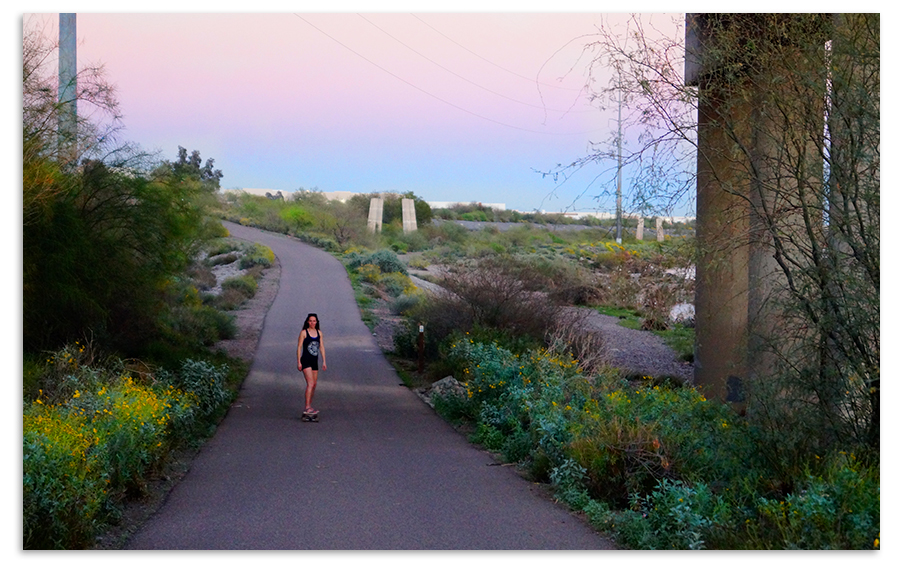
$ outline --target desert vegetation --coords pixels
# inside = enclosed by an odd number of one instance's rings
[[[407,235],[398,226],[379,234],[370,234],[342,249],[326,230],[310,225],[300,238],[331,250],[347,266],[364,321],[375,331],[383,318],[397,322],[390,358],[408,387],[422,390],[451,375],[460,389],[431,396],[437,411],[469,435],[471,441],[499,455],[501,461],[515,464],[529,477],[551,486],[558,497],[624,546],[637,549],[871,549],[880,543],[880,494],[878,469],[857,448],[824,446],[807,455],[806,451],[785,446],[773,450],[770,439],[783,430],[784,441],[802,437],[802,429],[744,416],[726,404],[709,399],[687,379],[624,374],[608,365],[603,338],[590,331],[570,309],[580,307],[619,317],[621,325],[664,337],[679,357],[689,361],[693,355],[692,323],[674,323],[668,314],[675,305],[692,302],[696,244],[691,237],[641,242],[628,238],[621,245],[609,240],[610,227],[563,231],[529,223],[504,231],[492,226],[470,231],[447,219],[436,219]],[[228,208],[252,201],[275,213],[292,208],[292,202],[236,195]],[[425,324],[424,372],[418,373],[418,325]],[[410,276],[425,278],[440,288],[430,294],[413,286]],[[243,217],[242,223],[266,227],[264,218]],[[236,220],[237,210],[224,215]]]
[[[407,385],[418,390],[452,376],[457,390],[431,396],[436,410],[480,445],[519,468],[623,546],[636,549],[878,549],[880,541],[879,181],[877,143],[813,156],[828,173],[810,182],[804,160],[772,170],[781,178],[766,184],[809,190],[799,216],[766,218],[763,241],[775,241],[785,285],[780,305],[785,325],[780,364],[769,377],[755,379],[753,398],[745,411],[708,397],[688,379],[626,374],[608,365],[605,340],[586,328],[572,308],[618,316],[621,323],[665,338],[685,361],[693,359],[691,323],[674,323],[669,310],[695,298],[692,271],[708,254],[690,234],[660,242],[612,241],[608,224],[575,230],[548,229],[541,219],[468,207],[433,212],[413,193],[386,197],[384,230],[377,234],[366,231],[368,195],[336,203],[311,190],[283,200],[219,191],[217,171],[196,154],[137,168],[147,157],[122,152],[123,162],[98,161],[97,148],[83,147],[79,164],[64,164],[45,125],[53,122],[54,104],[41,98],[42,83],[26,37],[24,165],[25,432],[25,547],[88,546],[98,527],[115,516],[119,499],[140,494],[143,481],[183,439],[208,432],[228,399],[238,365],[203,349],[229,329],[222,312],[256,290],[254,269],[272,262],[269,251],[241,249],[223,239],[219,217],[295,236],[344,260],[364,319],[374,330],[384,318],[397,322],[390,358]],[[871,18],[851,19],[833,55],[845,62],[832,67],[835,99],[830,135],[868,143],[878,131],[877,94],[877,27]],[[640,120],[667,126],[690,142],[697,96],[658,54],[672,52],[672,45],[632,51],[602,42],[598,48],[617,55],[634,97],[650,100]],[[246,273],[221,284],[222,294],[208,293],[215,264],[246,264]],[[419,230],[404,234],[399,217],[399,198],[415,199]],[[821,142],[817,102],[806,134],[775,123],[772,132]],[[739,34],[712,55],[727,63],[747,45]],[[523,223],[516,228],[467,230],[453,220]],[[425,324],[424,372],[417,370],[419,324]],[[414,286],[416,273],[437,287],[432,294]],[[672,173],[677,195],[690,184]],[[822,30],[800,27],[813,44]],[[659,151],[666,138],[647,143],[645,150]],[[819,76],[801,84],[818,88],[827,82]],[[95,103],[111,108],[101,89]],[[661,168],[648,169],[656,178],[669,176]],[[805,104],[816,98],[791,98],[791,104]],[[775,106],[787,118],[799,111]],[[97,280],[84,267],[103,271]],[[148,223],[155,233],[136,231]]]
[[[192,449],[212,433],[246,373],[248,364],[211,349],[216,342],[235,335],[234,318],[226,312],[253,296],[259,276],[274,259],[269,249],[226,239],[227,231],[210,213],[222,175],[210,158],[203,164],[199,152],[179,148],[176,160],[162,160],[116,140],[120,126],[114,90],[98,67],[80,70],[78,100],[82,115],[71,138],[61,146],[56,127],[61,105],[56,101],[55,70],[47,68],[55,49],[35,30],[24,30],[23,73],[23,548],[27,549],[91,548],[100,534],[118,521],[127,502],[144,498],[148,486],[174,455]],[[219,284],[215,266],[229,257],[239,266],[231,279]]]

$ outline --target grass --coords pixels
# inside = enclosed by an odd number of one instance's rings
[[[665,343],[675,351],[679,360],[693,362],[694,356],[695,330],[680,324],[676,324],[668,329],[654,332],[664,340]]]
[[[598,313],[619,318],[619,325],[630,329],[639,330],[641,329],[641,318],[639,313],[635,310],[611,306],[599,306],[594,308]]]

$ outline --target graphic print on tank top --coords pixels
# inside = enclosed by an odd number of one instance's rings
[[[307,347],[307,353],[313,357],[318,357],[319,353],[319,343],[318,339],[311,339],[310,337]]]

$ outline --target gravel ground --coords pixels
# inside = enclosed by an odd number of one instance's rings
[[[619,318],[601,314],[593,310],[580,308],[574,310],[585,314],[586,324],[590,329],[600,332],[606,347],[608,363],[628,374],[638,374],[659,377],[677,377],[690,382],[693,378],[693,364],[678,360],[676,352],[663,342],[660,337],[648,331],[636,330],[619,325]],[[380,320],[373,331],[379,346],[385,353],[394,349],[393,336],[394,329],[403,321],[399,317],[392,315],[385,302],[377,302],[371,310]],[[415,286],[433,292],[441,287],[410,274]]]
[[[256,294],[239,308],[228,313],[235,316],[235,320],[238,332],[234,339],[218,341],[214,346],[214,350],[222,350],[232,357],[236,357],[248,362],[252,362],[266,314],[277,294],[281,272],[280,261],[276,258],[272,266],[265,270],[261,279],[259,279]],[[221,270],[216,271],[218,284],[228,277],[237,273],[223,265]]]
[[[608,354],[609,364],[629,373],[647,375],[658,377],[673,376],[691,382],[693,378],[693,364],[679,361],[676,352],[663,342],[660,337],[648,331],[636,330],[624,327],[618,324],[619,318],[600,314],[596,311],[584,309],[587,314],[587,322],[592,329],[601,332]]]

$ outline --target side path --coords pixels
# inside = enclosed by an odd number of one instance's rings
[[[361,320],[345,270],[334,257],[291,238],[226,223],[233,236],[265,244],[277,255],[283,268],[278,294],[267,316],[253,364],[239,396],[215,434],[196,457],[187,476],[173,490],[158,513],[130,539],[127,549],[304,549],[327,550],[463,549],[467,550],[614,549],[614,545],[559,506],[546,499],[509,467],[495,466],[487,453],[477,450],[402,385]],[[311,311],[319,314],[326,343],[329,370],[320,372],[315,404],[321,412],[319,424],[300,422],[304,384],[296,365],[296,342],[303,319]]]

